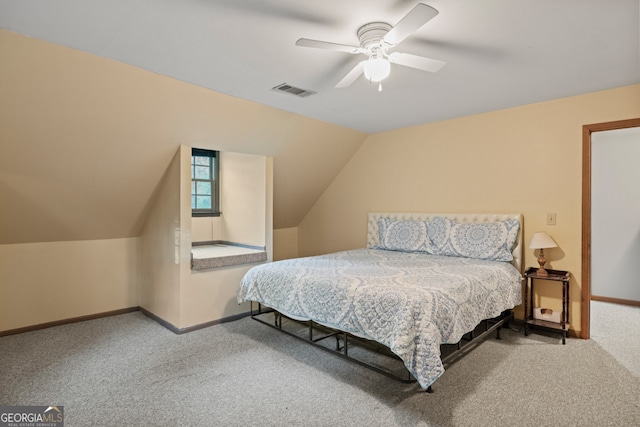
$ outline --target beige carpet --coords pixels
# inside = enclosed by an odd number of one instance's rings
[[[640,378],[640,307],[608,303],[597,301],[591,301],[590,335],[592,339],[637,377]]]
[[[503,340],[488,339],[449,368],[435,384],[433,394],[423,393],[416,384],[405,385],[319,350],[247,318],[178,336],[137,312],[0,338],[0,405],[64,405],[66,426],[308,426],[486,426],[507,425],[530,426],[640,426],[640,381],[592,340],[569,339],[564,347],[556,337],[503,330]]]

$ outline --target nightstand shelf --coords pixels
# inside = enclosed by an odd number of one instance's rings
[[[539,275],[536,267],[530,267],[524,274],[526,281],[525,285],[524,308],[525,315],[524,324],[524,330],[525,336],[528,335],[528,327],[540,327],[557,331],[562,334],[562,343],[565,344],[568,335],[569,323],[569,288],[570,272],[561,270],[546,270],[548,275]],[[544,280],[557,282],[562,284],[562,311],[559,323],[541,319],[534,318],[534,299],[535,295],[534,280]]]

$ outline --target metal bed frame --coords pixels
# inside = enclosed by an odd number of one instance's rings
[[[290,318],[271,308],[263,308],[262,303],[257,303],[257,310],[254,310],[254,301],[251,301],[251,318],[274,329],[335,355],[403,383],[412,383],[416,381],[408,370],[402,365],[405,375],[401,376],[391,371],[354,357],[349,352],[349,347],[356,343],[379,354],[401,361],[389,348],[379,343],[359,337],[349,333],[322,325],[312,320],[302,321]],[[441,353],[447,355],[441,358],[443,366],[449,366],[468,352],[491,333],[496,332],[496,338],[500,340],[500,328],[504,326],[514,317],[512,310],[506,310],[497,318],[483,320],[474,330],[465,334],[457,344],[441,344]],[[283,317],[297,324],[307,326],[306,336],[284,329],[282,325]],[[335,336],[335,348],[323,344],[322,341]],[[275,314],[273,320],[269,321],[264,319],[271,313]],[[432,385],[425,392],[433,393]]]

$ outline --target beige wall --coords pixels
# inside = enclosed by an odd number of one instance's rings
[[[278,201],[268,200],[264,243],[270,248],[274,209],[281,212],[279,222],[285,226],[296,225],[367,136],[363,133],[225,95],[115,61],[0,29],[0,236],[0,277],[1,331],[143,304],[167,308],[167,301],[175,296],[175,289],[168,288],[152,296],[147,293],[149,277],[137,270],[135,245],[139,240],[160,182],[181,143],[206,148],[267,156],[269,183],[264,185]],[[45,308],[39,295],[63,295],[65,303]],[[139,279],[143,301],[119,297],[126,291],[136,293]],[[28,271],[21,262],[14,266],[15,259],[25,256],[29,261]],[[317,163],[317,155],[326,150],[333,154]],[[167,314],[179,326],[179,312]],[[273,195],[273,185],[281,187],[277,197]],[[107,247],[118,255],[104,256]]]
[[[274,157],[274,179],[278,192],[274,195],[277,227],[295,227],[335,176],[366,138],[366,134],[216,92],[118,62],[0,29],[0,201],[0,244],[138,237],[145,221],[152,193],[180,144],[226,151]]]
[[[298,256],[298,228],[296,227],[274,230],[274,250],[273,259],[278,260],[294,258]]]
[[[370,211],[477,212],[518,212],[523,214],[526,247],[534,231],[546,230],[560,247],[546,252],[550,267],[571,271],[571,328],[580,329],[581,245],[582,126],[586,124],[640,117],[640,85],[631,86],[393,131],[371,135],[337,177],[299,226],[299,251],[301,256],[366,246],[366,215]],[[538,265],[532,250],[525,249],[525,266]],[[550,299],[541,302],[558,309],[558,294],[549,289]],[[557,226],[547,226],[545,220],[548,212],[557,213]]]
[[[187,230],[183,229],[181,213],[181,202],[185,197],[184,192],[181,187],[181,175],[184,171],[181,167],[182,155],[184,151],[182,146],[175,154],[157,189],[145,224],[142,231],[140,247],[139,302],[140,306],[173,325],[179,328],[180,324],[180,292],[181,266],[184,261],[182,242],[184,233],[190,233],[190,221]],[[190,247],[190,235],[188,239]]]
[[[120,239],[0,245],[0,332],[56,321],[138,306],[137,288],[138,254],[139,238]]]
[[[185,285],[182,289],[182,297],[183,317],[180,327],[184,328],[226,318],[250,311],[249,303],[238,304],[236,297],[239,283],[244,275],[254,264],[202,271],[191,271]]]
[[[266,157],[262,156],[225,152],[221,156],[221,184],[224,190],[221,194],[221,207],[224,233],[221,240],[257,246],[265,246],[266,189],[265,181],[266,177]]]
[[[193,242],[207,242],[217,240],[214,236],[220,236],[221,232],[220,228],[221,222],[219,218],[203,217],[192,217],[192,236]]]

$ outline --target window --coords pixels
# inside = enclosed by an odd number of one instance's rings
[[[219,151],[216,151],[192,148],[191,173],[192,182],[191,185],[191,198],[192,216],[219,216]]]

